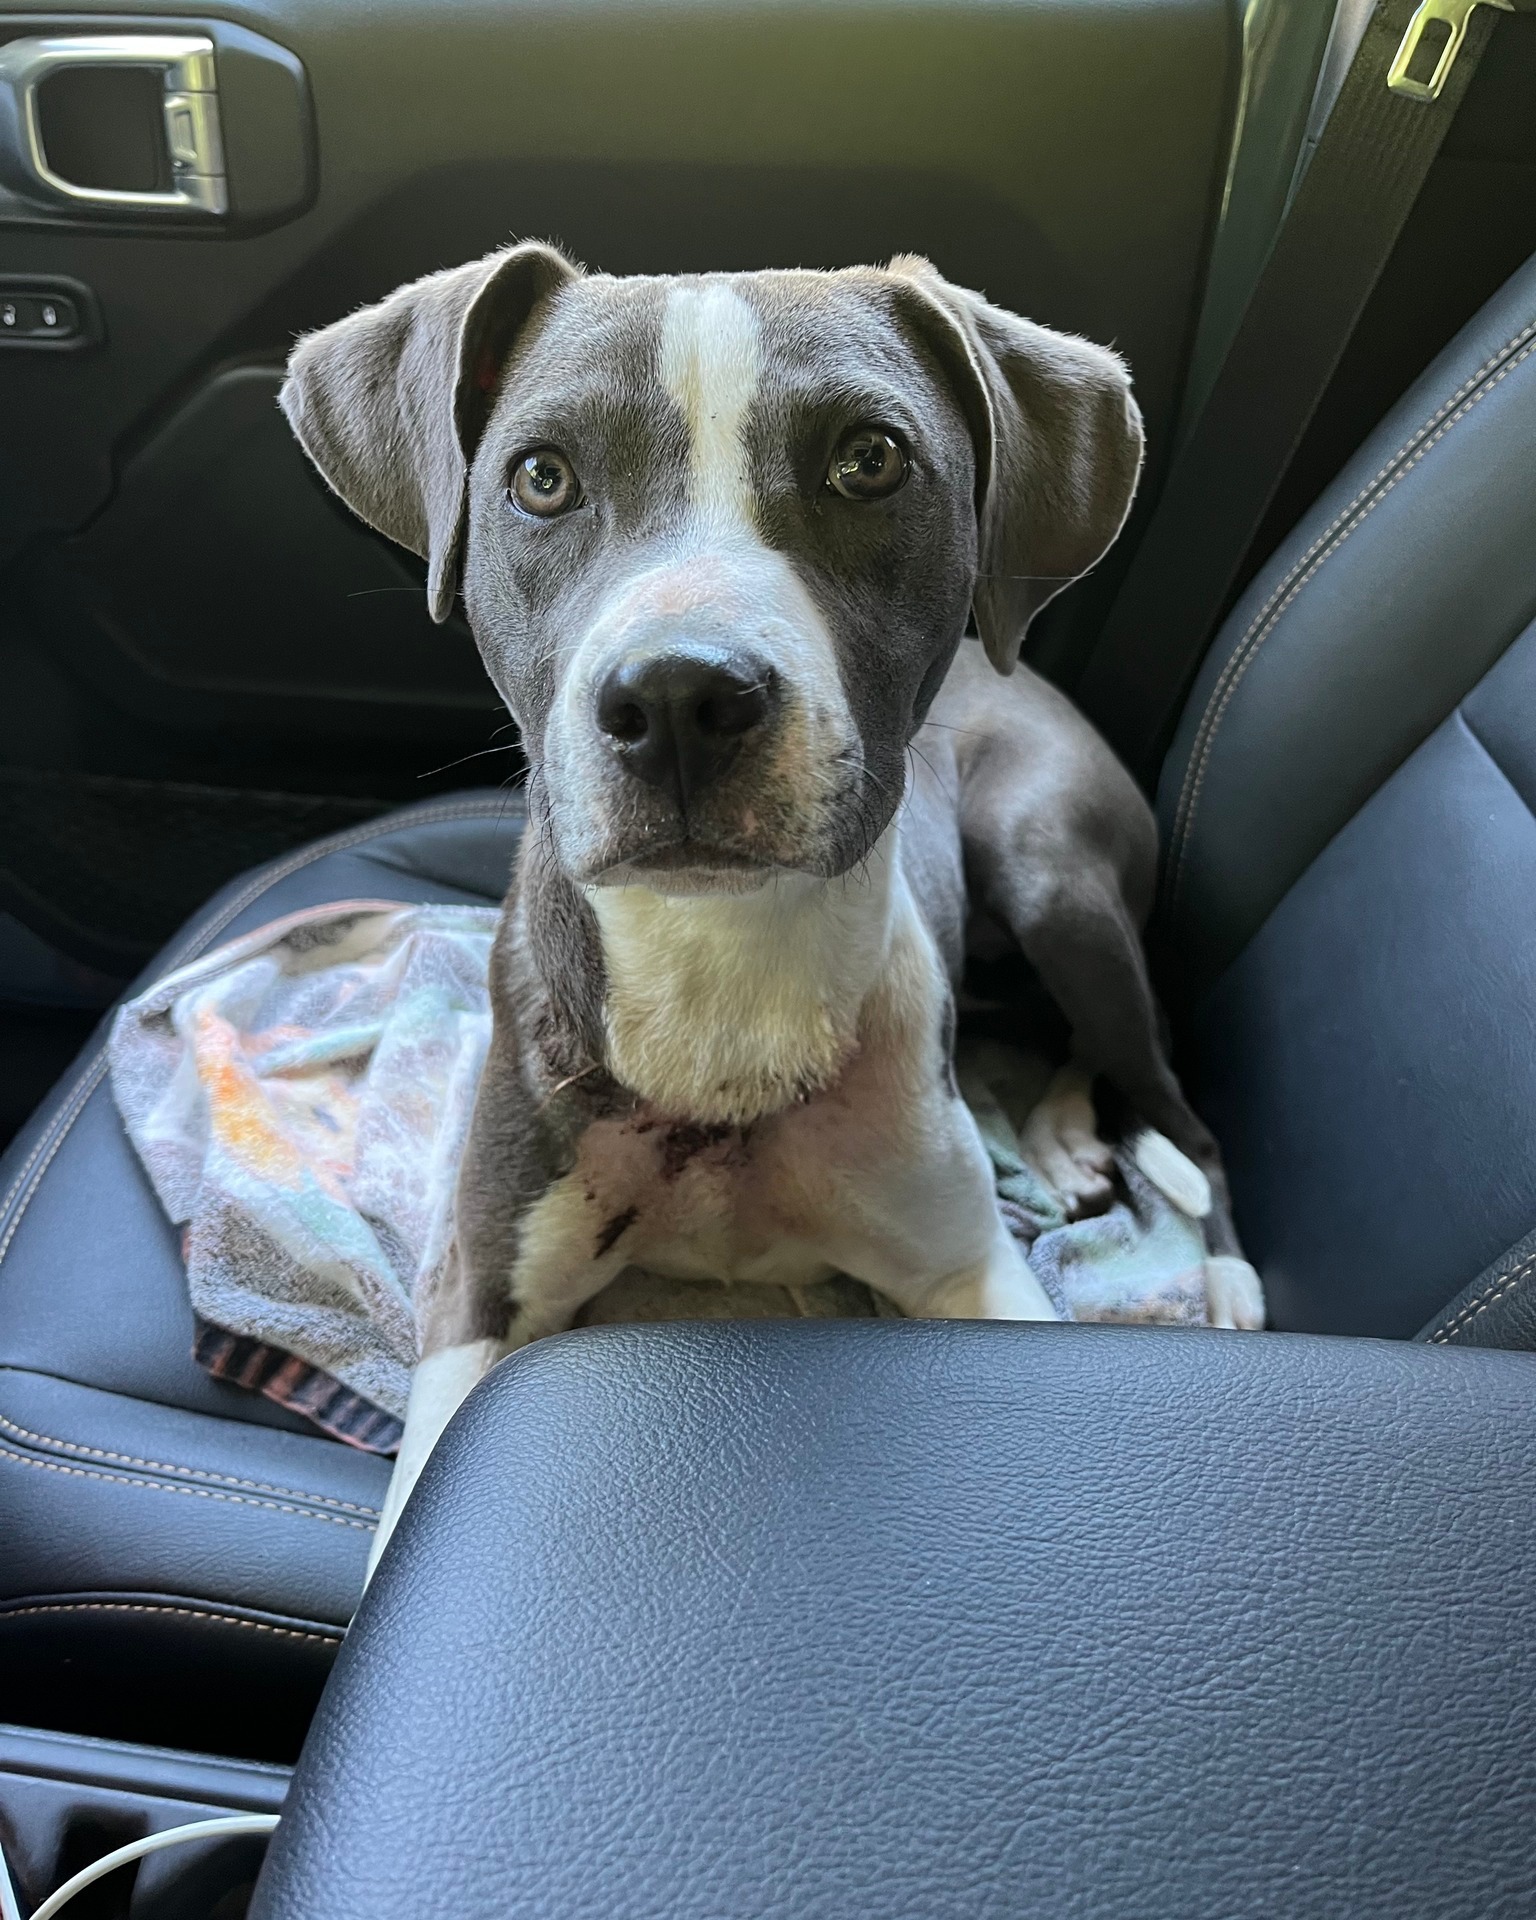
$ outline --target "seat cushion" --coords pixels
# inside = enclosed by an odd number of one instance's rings
[[[160,1710],[182,1743],[277,1757],[294,1744],[357,1596],[389,1464],[315,1435],[314,1428],[261,1396],[210,1378],[192,1360],[193,1323],[176,1238],[119,1124],[107,1077],[103,1030],[0,1166],[0,1498],[6,1551],[0,1557],[0,1686],[13,1719],[19,1687],[42,1721],[143,1739],[166,1738],[166,1727],[143,1725],[145,1711]],[[433,801],[361,826],[270,865],[228,886],[145,975],[151,978],[229,938],[299,908],[347,898],[495,904],[504,893],[522,820],[520,803],[497,791]],[[101,1692],[84,1676],[151,1663],[156,1684]],[[242,1704],[220,1700],[220,1675]],[[199,1727],[213,1708],[225,1724]]]
[[[1536,625],[1330,842],[1197,1011],[1195,1080],[1204,1110],[1223,1142],[1244,1242],[1262,1273],[1277,1326],[1410,1337],[1536,1226],[1536,676]]]

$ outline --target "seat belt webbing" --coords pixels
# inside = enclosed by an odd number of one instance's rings
[[[1188,688],[1269,505],[1399,235],[1496,22],[1490,7],[1513,11],[1509,0],[1378,0],[1200,416],[1180,450],[1075,695],[1138,776],[1150,786]]]

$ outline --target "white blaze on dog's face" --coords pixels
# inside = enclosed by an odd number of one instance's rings
[[[1007,314],[907,259],[884,269],[619,279],[584,275],[551,249],[532,243],[414,284],[299,344],[282,399],[295,430],[332,485],[368,521],[428,557],[429,605],[443,619],[460,582],[482,656],[521,729],[530,762],[530,809],[560,865],[581,885],[635,880],[676,893],[753,889],[773,874],[842,875],[867,856],[902,802],[907,746],[944,677],[972,608],[993,663],[1009,672],[1030,615],[1109,546],[1133,494],[1142,439],[1124,368],[1111,353]]]
[[[642,876],[659,891],[757,886],[775,869],[837,870],[852,851],[838,808],[839,789],[849,792],[863,758],[826,621],[788,555],[770,548],[761,534],[747,426],[763,382],[763,325],[757,309],[727,282],[672,286],[662,304],[657,368],[662,392],[680,416],[687,437],[680,500],[673,523],[637,556],[639,572],[618,582],[574,646],[544,736],[544,765],[556,840],[570,871],[608,883]]]

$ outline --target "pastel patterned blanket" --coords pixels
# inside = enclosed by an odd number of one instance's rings
[[[486,971],[498,915],[492,909],[359,902],[305,910],[251,933],[168,975],[119,1011],[109,1045],[114,1092],[131,1139],[182,1241],[201,1364],[292,1407],[334,1436],[384,1454],[396,1447],[418,1345],[419,1308],[430,1296],[450,1246],[456,1176],[491,1031]],[[1202,1234],[1121,1153],[1119,1197],[1107,1213],[1069,1224],[1053,1192],[1020,1152],[1019,1129],[1041,1082],[1028,1058],[988,1043],[961,1051],[960,1081],[994,1159],[1000,1208],[1057,1308],[1068,1319],[1205,1322]],[[628,1272],[587,1310],[584,1320],[892,1313],[890,1306],[847,1279],[798,1289],[702,1285]]]

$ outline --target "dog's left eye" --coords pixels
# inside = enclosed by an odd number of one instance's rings
[[[515,507],[535,517],[553,517],[568,511],[581,503],[581,487],[573,466],[566,456],[556,448],[540,447],[519,456],[512,466],[508,494]]]
[[[861,424],[843,435],[835,450],[827,475],[827,484],[842,497],[855,501],[867,501],[893,494],[907,478],[909,462],[904,449],[887,431],[873,424]]]

